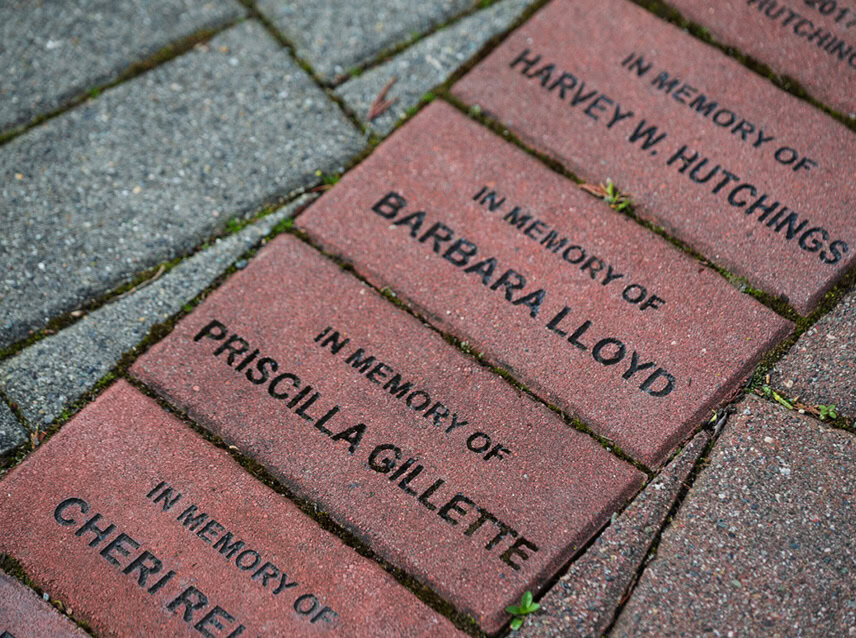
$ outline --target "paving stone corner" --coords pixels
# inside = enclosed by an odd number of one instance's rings
[[[839,414],[851,419],[856,417],[856,336],[856,289],[845,295],[831,311],[822,317],[801,336],[786,355],[770,371],[771,385],[791,396],[798,396],[803,403],[830,405],[835,405]]]
[[[304,195],[293,202],[232,235],[217,240],[210,246],[180,263],[160,278],[144,282],[139,289],[99,308],[60,332],[37,342],[10,359],[0,363],[0,386],[19,407],[30,425],[37,428],[47,425],[59,416],[63,409],[76,401],[119,362],[123,354],[135,347],[149,332],[151,327],[168,319],[201,292],[234,261],[272,231],[276,225],[316,199],[316,195]]]
[[[638,570],[646,558],[648,551],[664,523],[687,479],[709,443],[710,435],[703,431],[694,436],[681,451],[609,525],[582,556],[572,563],[568,571],[540,600],[541,609],[527,620],[519,635],[525,638],[551,638],[555,636],[598,638],[607,629],[637,576]]]
[[[88,634],[77,626],[68,618],[62,615],[53,607],[33,591],[4,572],[0,571],[0,638],[25,638],[36,635],[40,638],[87,638]]]
[[[0,190],[4,199],[0,214],[5,230],[0,236],[0,298],[0,347],[11,344],[55,317],[107,292],[140,271],[187,252],[222,229],[231,217],[252,213],[298,189],[318,182],[317,172],[338,173],[366,144],[366,138],[258,22],[249,20],[223,31],[208,43],[117,86],[8,142],[0,150]]]
[[[708,634],[713,626],[723,635],[783,635],[856,636],[856,581],[852,578],[856,556],[856,499],[856,437],[848,432],[827,427],[816,420],[751,395],[738,406],[713,449],[709,464],[699,475],[671,525],[664,532],[655,559],[647,567],[611,633],[616,637],[651,635],[676,636]]]
[[[27,432],[12,411],[0,397],[0,458],[10,454],[25,443],[28,439]]]
[[[307,61],[318,75],[326,81],[332,81],[347,72],[353,67],[369,61],[382,52],[438,25],[469,9],[475,4],[475,0],[444,0],[414,3],[409,0],[362,0],[358,2],[344,2],[340,0],[319,0],[312,2],[297,0],[258,0],[259,10],[294,44],[297,55]]]
[[[377,134],[386,135],[392,130],[400,119],[406,116],[411,108],[418,106],[423,96],[431,89],[445,82],[492,38],[508,29],[514,22],[535,0],[502,0],[425,38],[378,66],[367,71],[337,87],[336,92],[366,125]],[[392,103],[387,110],[371,120],[367,120],[373,104],[380,93],[390,83],[384,99]]]

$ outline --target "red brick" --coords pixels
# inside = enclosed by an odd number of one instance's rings
[[[43,638],[86,638],[87,634],[41,599],[31,590],[0,571],[0,638],[26,638],[36,636]]]
[[[719,42],[737,47],[744,53],[767,64],[776,72],[796,79],[815,97],[847,115],[856,118],[856,4],[847,1],[827,0],[719,0],[715,2],[700,0],[671,0],[670,4],[681,12],[686,18],[706,27]]]
[[[459,337],[511,372],[540,396],[580,417],[598,433],[617,442],[625,452],[652,466],[658,465],[746,375],[763,352],[788,331],[789,324],[653,234],[584,193],[573,184],[445,104],[436,103],[390,139],[301,217],[299,224],[326,249],[347,258],[374,283],[398,291],[441,328]],[[441,222],[478,247],[478,254],[460,268],[432,251],[432,245],[412,238],[408,227],[394,223],[419,209],[428,212],[419,239],[434,222]],[[535,319],[533,307],[508,303],[502,289],[492,290],[507,268],[524,275],[527,286],[511,295],[515,303],[543,288],[545,296]],[[408,205],[393,219],[386,219],[371,209],[390,191],[401,193]],[[595,361],[595,347],[606,337],[623,343],[624,358],[608,365]],[[486,185],[505,200],[494,213],[473,197]],[[491,255],[498,263],[486,286],[480,274],[464,272]],[[552,229],[569,242],[555,254],[541,243]],[[533,219],[520,230],[504,219],[518,206]],[[623,345],[609,342],[596,351],[600,359],[608,363],[620,354]],[[646,389],[665,394],[659,397],[645,391],[646,380],[660,368],[676,379],[671,393],[663,372]],[[554,326],[563,336],[548,327],[567,305],[572,310]],[[637,364],[654,363],[631,374],[634,351],[638,353]],[[568,342],[578,329],[586,332],[576,339],[584,349]],[[600,260],[581,270],[594,256]],[[444,252],[454,239],[442,245]]]
[[[566,426],[553,412],[515,391],[507,382],[449,346],[444,340],[298,239],[285,236],[276,240],[178,325],[173,333],[139,360],[131,371],[193,417],[266,467],[299,496],[312,502],[387,560],[423,582],[489,631],[497,630],[509,618],[503,609],[527,590],[537,591],[641,485],[643,474],[608,453],[591,438]],[[235,334],[247,341],[247,352],[229,360],[223,346]],[[401,459],[384,473],[384,459],[395,452],[376,451],[385,444],[401,449]],[[276,360],[276,374],[258,386],[248,380],[273,365],[262,357]],[[349,441],[335,437],[364,423],[363,438]],[[362,372],[353,356],[362,349],[361,357],[376,357]],[[207,334],[195,340],[214,319],[226,327]],[[335,337],[328,327],[339,333],[337,353],[326,339]],[[300,377],[299,390],[288,381],[287,373]],[[515,545],[530,557],[506,553]],[[241,370],[243,363],[257,348],[261,352]],[[406,382],[413,387],[400,393],[393,388]],[[308,408],[300,408],[317,392],[320,396]],[[473,502],[457,500],[460,511],[453,509],[457,493]],[[514,530],[500,537],[504,525]],[[270,393],[289,395],[277,401]]]
[[[31,579],[73,608],[75,615],[87,621],[98,634],[114,636],[306,636],[451,635],[458,632],[377,566],[341,543],[287,501],[247,474],[224,452],[209,444],[122,380],[62,428],[60,432],[3,480],[0,495],[0,550],[20,560]],[[200,608],[191,611],[181,603],[182,595]],[[139,584],[143,574],[134,564],[153,568]],[[104,530],[101,542],[94,528]]]
[[[532,145],[553,156],[591,182],[609,178],[633,196],[639,212],[719,264],[748,279],[753,286],[787,299],[801,314],[807,314],[846,269],[856,261],[856,232],[851,213],[856,205],[854,134],[815,108],[783,92],[727,56],[625,0],[553,0],[454,87],[453,93],[466,102],[477,103]],[[656,124],[658,133],[645,139],[647,144],[665,133],[661,140],[644,151],[642,139],[629,140]],[[766,207],[778,202],[774,212],[748,211],[759,199]],[[542,56],[527,69],[523,58],[512,66],[528,49],[527,60]],[[643,56],[639,70],[629,56]],[[577,87],[562,94],[561,87],[575,82]],[[698,158],[692,163],[683,162],[681,149],[686,156]]]

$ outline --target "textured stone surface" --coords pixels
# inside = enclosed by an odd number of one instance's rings
[[[385,63],[358,76],[338,87],[336,91],[363,121],[367,120],[372,105],[379,94],[390,81],[395,80],[386,94],[385,100],[396,100],[387,111],[367,123],[376,133],[387,135],[399,120],[406,115],[408,109],[419,104],[420,99],[427,91],[444,82],[464,63],[479,51],[488,40],[508,29],[533,0],[503,0],[456,23],[422,40]]]
[[[165,275],[140,289],[100,308],[59,333],[43,339],[0,365],[0,386],[11,400],[16,402],[31,425],[38,427],[54,420],[66,406],[74,402],[117,364],[123,354],[138,344],[155,324],[165,321],[204,289],[242,254],[255,245],[280,221],[287,218],[311,201],[312,197],[304,196],[292,204],[262,219],[238,233],[216,241],[213,245],[176,266]]]
[[[297,55],[306,60],[321,77],[330,80],[348,71],[353,66],[370,61],[373,57],[389,47],[405,42],[414,35],[431,29],[473,6],[476,0],[437,0],[415,3],[408,0],[362,0],[358,3],[347,0],[319,0],[312,2],[297,0],[258,0],[258,7],[295,46]]]
[[[0,398],[0,457],[13,451],[24,443],[27,439],[27,433],[16,417],[6,404]]]
[[[551,403],[577,415],[600,434],[614,440],[628,455],[655,467],[702,422],[752,368],[760,355],[790,329],[786,322],[662,240],[578,189],[574,184],[447,105],[436,101],[400,130],[300,217],[298,223],[323,247],[350,262],[379,287],[390,287],[439,327],[465,341]],[[392,190],[408,202],[397,215],[386,203],[372,210]],[[427,234],[436,222],[447,226],[444,243]],[[505,278],[518,288],[503,288],[502,277],[509,268],[516,273]],[[426,211],[424,223],[416,229],[417,211]],[[497,191],[494,198],[485,200],[484,189]]]
[[[240,5],[232,0],[207,0],[201,3],[190,0],[130,0],[119,2],[111,0],[11,0],[0,5],[0,61],[4,72],[0,76],[0,130],[24,123],[39,115],[49,112],[91,89],[113,80],[131,65],[154,54],[167,45],[198,32],[217,27],[242,15]]]
[[[363,145],[357,131],[278,44],[257,23],[247,21],[214,38],[206,48],[196,48],[181,57],[110,90],[97,99],[37,127],[0,148],[0,313],[0,346],[16,341],[54,316],[111,289],[135,272],[191,249],[237,213],[258,209],[266,202],[316,180],[315,170],[335,171]]]
[[[700,474],[671,526],[664,533],[656,558],[646,569],[611,635],[615,636],[697,636],[702,635],[743,636],[856,636],[856,543],[856,500],[856,437],[846,432],[825,428],[816,421],[752,396],[739,405],[714,449],[709,467]]]
[[[856,232],[851,211],[856,207],[854,133],[808,104],[787,94],[727,56],[625,0],[553,0],[453,87],[453,93],[469,104],[478,104],[533,146],[555,157],[590,182],[610,179],[632,195],[639,213],[719,264],[773,295],[786,297],[796,310],[806,315],[847,268],[856,261]],[[756,202],[771,209],[768,214],[753,206]]]
[[[0,636],[7,638],[26,638],[30,636],[37,636],[41,638],[86,638],[87,634],[37,596],[34,592],[4,573],[0,571]]]
[[[771,384],[793,396],[799,396],[803,402],[813,404],[836,404],[839,412],[851,418],[856,417],[856,320],[856,290],[846,295],[830,313],[823,317],[803,334],[789,352],[775,366],[771,372]]]
[[[709,441],[709,435],[704,431],[694,437],[686,447],[634,500],[597,539],[584,555],[575,561],[568,571],[541,600],[541,610],[527,621],[520,635],[529,638],[551,638],[557,636],[600,637],[612,621],[652,543],[670,511],[680,490]]]
[[[69,606],[100,635],[193,636],[203,635],[300,636],[452,635],[454,629],[373,563],[354,552],[299,511],[294,505],[250,476],[225,453],[205,441],[125,382],[120,380],[3,480],[0,492],[0,550],[18,559],[33,582]],[[141,565],[152,569],[144,575]]]
[[[640,486],[644,475],[612,456],[590,438],[567,427],[553,412],[516,392],[508,383],[450,347],[438,336],[296,238],[284,236],[270,243],[245,270],[236,274],[133,365],[132,372],[200,423],[260,462],[292,489],[367,543],[378,554],[426,584],[492,633],[509,619],[504,610],[527,590],[538,590]]]
[[[717,40],[767,64],[776,72],[794,78],[815,97],[851,117],[856,116],[856,4],[832,0],[777,0],[764,2],[760,0],[720,0],[714,3],[701,0],[671,0],[670,4],[677,9],[687,18],[708,29]]]

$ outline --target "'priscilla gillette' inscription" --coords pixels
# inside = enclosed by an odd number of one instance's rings
[[[489,553],[497,550],[499,560],[510,569],[517,570],[540,548],[517,529],[494,514],[485,504],[457,489],[442,473],[443,467],[432,470],[427,462],[421,461],[418,451],[406,449],[405,445],[386,440],[372,441],[373,435],[369,424],[361,422],[351,425],[341,425],[342,421],[350,423],[339,405],[326,403],[320,392],[292,371],[282,372],[280,361],[268,356],[262,356],[259,347],[250,351],[250,343],[232,332],[219,320],[211,320],[195,334],[194,343],[221,342],[213,351],[215,357],[228,351],[225,363],[244,375],[248,382],[266,387],[269,396],[277,400],[334,444],[339,444],[349,455],[366,459],[363,469],[387,476],[390,485],[415,498],[415,502],[434,514],[447,524],[462,530],[462,534],[477,543],[485,543],[482,548]],[[501,458],[511,451],[501,445],[491,448],[491,436],[477,431],[467,439],[467,447],[471,452],[484,453],[484,459]],[[328,337],[327,346],[342,349],[348,343],[328,330],[315,341]],[[415,390],[426,396],[419,398],[425,403],[419,410],[429,409],[427,392]],[[195,521],[197,514],[195,507],[182,515]],[[309,411],[318,400],[321,406],[313,415]],[[435,413],[446,408],[436,403]],[[197,526],[206,520],[199,519]]]

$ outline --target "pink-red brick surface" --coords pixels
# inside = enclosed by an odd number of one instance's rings
[[[18,559],[34,582],[70,607],[101,636],[368,636],[391,635],[421,636],[454,635],[456,630],[376,565],[321,528],[291,503],[245,472],[228,454],[208,443],[125,382],[120,380],[0,482],[0,551]]]
[[[503,609],[527,590],[537,591],[639,487],[644,475],[604,450],[597,442],[565,425],[552,411],[519,393],[501,378],[447,344],[441,337],[300,240],[285,235],[270,243],[245,269],[237,273],[135,364],[131,372],[203,425],[269,469],[294,492],[355,534],[379,555],[423,582],[491,632],[510,619]],[[224,349],[229,340],[240,355]]]
[[[596,432],[616,442],[626,453],[653,467],[659,465],[747,375],[763,352],[788,332],[790,324],[632,220],[613,211],[543,165],[444,103],[433,103],[303,214],[297,223],[326,250],[341,256],[379,287],[390,287],[444,331],[450,332],[507,370],[541,397],[579,417]],[[451,238],[435,244],[437,223],[445,225]],[[525,286],[511,290],[501,284],[507,270],[516,272],[505,279]],[[407,205],[394,212],[393,201]],[[420,211],[425,221],[417,228]]]
[[[609,178],[634,198],[637,212],[760,289],[787,299],[800,314],[807,314],[856,258],[856,230],[852,212],[856,206],[856,135],[811,105],[787,94],[726,55],[626,0],[553,0],[453,87],[454,94],[469,104],[477,104],[533,146],[561,161],[585,179],[601,182]]]
[[[671,0],[669,4],[680,11],[684,17],[705,27],[716,40],[769,65],[776,73],[794,78],[816,98],[846,115],[856,118],[856,3],[837,0],[718,0],[714,2],[702,0]]]
[[[68,619],[62,616],[46,602],[39,598],[34,592],[0,571],[0,638],[28,638],[32,637],[47,638],[86,638],[87,634]]]

